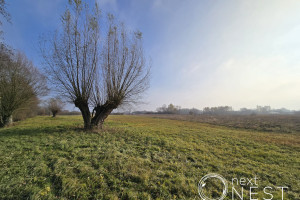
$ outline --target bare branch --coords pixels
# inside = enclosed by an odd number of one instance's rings
[[[84,120],[85,126],[88,129],[99,124],[101,126],[106,117],[115,109],[121,105],[127,103],[136,103],[140,96],[149,87],[149,68],[146,64],[143,53],[142,40],[142,35],[139,31],[128,35],[124,24],[115,22],[113,15],[108,15],[108,28],[105,32],[105,38],[100,39],[100,13],[97,6],[92,12],[87,5],[78,0],[72,0],[68,8],[62,17],[62,23],[63,29],[56,34],[46,47],[41,49],[47,68],[48,73],[56,87],[63,94],[80,109]],[[89,111],[92,107],[92,113]]]

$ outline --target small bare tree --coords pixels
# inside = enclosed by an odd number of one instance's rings
[[[0,127],[4,127],[6,125],[11,122],[13,112],[20,108],[34,98],[45,93],[47,90],[45,79],[27,58],[24,54],[18,53],[14,54],[12,50],[8,49],[5,45],[1,45],[0,50]]]
[[[61,99],[57,98],[50,98],[48,101],[48,108],[51,112],[52,113],[52,117],[56,117],[57,114],[62,111],[64,105]]]
[[[42,46],[41,50],[47,65],[48,73],[56,86],[81,112],[84,122],[84,129],[101,128],[104,121],[111,112],[121,105],[127,104],[136,103],[142,93],[148,88],[149,82],[149,67],[146,65],[142,45],[142,34],[137,32],[130,34],[126,31],[124,24],[116,23],[112,15],[109,15],[104,36],[100,41],[100,13],[97,4],[92,13],[87,5],[78,0],[74,0],[69,2],[70,8],[66,10],[62,18],[62,31],[57,33],[54,38],[48,45]]]

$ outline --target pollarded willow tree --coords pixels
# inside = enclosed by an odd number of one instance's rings
[[[50,98],[47,102],[48,105],[47,106],[49,110],[52,114],[52,117],[56,117],[57,114],[62,111],[62,110],[64,106],[64,104],[60,98]]]
[[[112,15],[108,15],[108,20],[102,23],[99,10],[97,4],[93,10],[79,0],[69,1],[69,6],[62,17],[62,29],[57,31],[50,43],[46,43],[41,49],[47,68],[48,73],[56,88],[76,106],[81,111],[84,122],[84,128],[88,130],[96,128],[102,128],[103,123],[110,113],[121,105],[135,103],[139,101],[141,94],[149,87],[149,77],[150,67],[146,64],[142,44],[142,35],[139,31],[130,33],[126,31],[125,25],[117,22]]]

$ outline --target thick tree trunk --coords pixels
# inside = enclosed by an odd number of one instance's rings
[[[56,117],[57,113],[58,112],[53,111],[55,112],[52,112],[52,116],[53,118]]]
[[[92,129],[91,122],[91,118],[90,111],[88,105],[88,103],[77,100],[75,102],[75,106],[78,107],[81,112],[84,122],[84,129],[86,130],[90,130]]]
[[[1,128],[9,125],[12,124],[13,121],[12,116],[13,115],[8,115],[10,116],[2,116],[0,122],[0,126]]]
[[[88,105],[88,103],[83,101],[77,100],[75,102],[75,106],[79,108],[81,112],[84,122],[84,129],[87,130],[102,129],[102,128],[104,121],[108,116],[118,105],[114,103],[108,102],[104,103],[106,104],[96,106],[94,109],[95,114],[92,118]]]
[[[91,123],[91,119],[90,112],[88,107],[84,107],[80,109],[81,111],[84,122],[84,129],[89,130],[93,129],[92,128]]]
[[[108,103],[106,103],[103,105],[95,107],[95,116],[91,119],[91,123],[92,127],[100,129],[104,128],[103,127],[104,120],[108,117],[108,115],[118,106],[113,105],[115,104]]]

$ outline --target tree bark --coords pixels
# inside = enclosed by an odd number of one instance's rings
[[[53,111],[55,112],[52,112],[52,116],[53,118],[56,117],[57,113],[58,112]]]
[[[84,106],[84,107],[79,108],[81,111],[84,122],[84,129],[86,130],[90,130],[92,129],[91,122],[91,118],[89,108]]]
[[[1,117],[0,123],[0,127],[2,128],[9,125],[13,122],[12,115],[7,116],[5,115]]]
[[[111,102],[106,102],[105,104],[96,106],[94,109],[93,114],[95,111],[95,114],[92,118],[89,108],[88,103],[84,101],[80,101],[78,98],[74,103],[75,103],[75,106],[79,108],[81,112],[84,122],[84,129],[88,131],[91,130],[98,129],[102,129],[104,121],[113,110],[117,108],[118,104]]]
[[[100,129],[104,128],[103,127],[104,120],[108,117],[108,116],[117,106],[111,103],[106,103],[102,105],[94,108],[95,112],[95,116],[91,119],[91,123],[92,127]]]
[[[87,102],[84,102],[77,99],[76,101],[75,99],[75,103],[74,101],[76,107],[78,107],[81,112],[84,122],[84,129],[86,130],[90,130],[92,129],[91,122],[91,117],[88,104]]]

